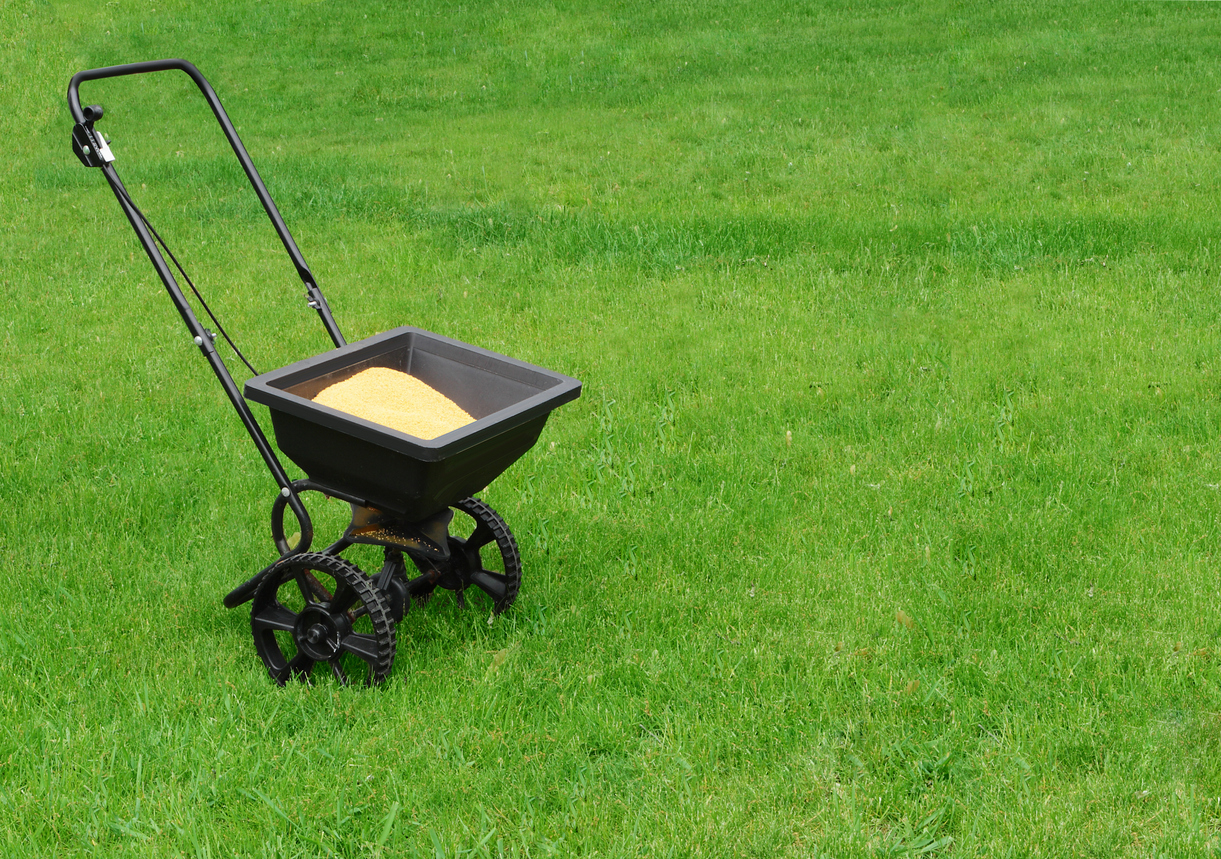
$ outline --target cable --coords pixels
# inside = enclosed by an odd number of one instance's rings
[[[136,213],[157,242],[169,257],[219,332],[245,366],[256,376],[260,375],[239,349],[227,333],[222,325],[164,240],[133,201],[123,186],[107,170],[102,171],[115,193],[121,197]]]

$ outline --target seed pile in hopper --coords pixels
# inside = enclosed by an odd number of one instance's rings
[[[313,398],[314,402],[425,440],[431,440],[473,422],[473,418],[454,402],[419,379],[403,372],[383,367],[370,367],[326,388]]]

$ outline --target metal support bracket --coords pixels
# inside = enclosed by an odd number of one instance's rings
[[[410,554],[434,560],[443,561],[449,557],[448,527],[453,517],[453,510],[446,509],[421,522],[409,522],[393,514],[388,514],[375,508],[352,504],[352,520],[344,535],[344,539],[354,543],[379,545],[406,551]]]
[[[100,167],[111,163],[115,160],[105,137],[94,128],[94,122],[104,114],[101,106],[92,105],[83,109],[86,121],[75,124],[72,134],[72,147],[74,152],[84,165],[90,167]]]

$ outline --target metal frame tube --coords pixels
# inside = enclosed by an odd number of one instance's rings
[[[138,211],[134,208],[112,162],[98,164],[196,344],[209,364],[281,490],[281,495],[298,520],[303,538],[299,545],[309,545],[313,534],[312,522],[293,485],[214,345],[212,336],[196,316]],[[71,80],[68,92],[69,107],[75,122],[95,133],[81,106],[78,91],[81,82],[119,76],[167,70],[181,70],[188,74],[203,93],[307,289],[307,295],[336,346],[346,344],[324,297],[214,91],[195,66],[185,60],[169,59],[80,71]]]
[[[332,315],[329,307],[309,268],[297,246],[214,90],[194,65],[182,59],[161,60],[120,65],[80,71],[72,77],[68,91],[68,102],[74,121],[80,125],[86,122],[78,91],[80,83],[91,80],[168,70],[184,71],[196,84],[204,96],[257,195],[306,288],[312,304],[316,304],[316,309],[326,329],[336,346],[342,346],[346,343]]]

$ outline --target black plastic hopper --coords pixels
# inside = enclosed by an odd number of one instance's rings
[[[579,396],[581,384],[575,379],[502,355],[412,327],[402,327],[253,378],[245,386],[246,397],[270,408],[276,442],[281,451],[321,487],[416,521],[430,517],[461,498],[481,490],[534,445],[552,409]],[[475,418],[475,422],[433,440],[423,440],[313,402],[318,392],[369,367],[386,367],[413,375],[448,397]]]

